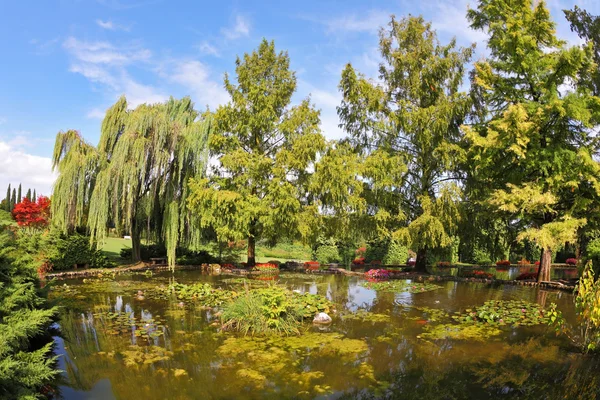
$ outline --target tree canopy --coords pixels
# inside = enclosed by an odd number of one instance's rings
[[[290,70],[289,57],[285,52],[277,53],[274,43],[263,40],[257,50],[236,60],[236,84],[225,75],[225,87],[230,97],[229,103],[218,108],[214,116],[215,129],[210,138],[210,149],[216,160],[210,176],[192,181],[191,186],[190,208],[199,216],[201,226],[214,228],[219,241],[248,238],[248,264],[255,264],[255,241],[262,237],[273,241],[283,236],[291,236],[308,231],[301,227],[308,222],[307,216],[316,214],[317,210],[312,206],[307,192],[311,167],[320,151],[325,148],[325,140],[320,131],[319,111],[315,110],[307,98],[297,105],[290,106],[292,96],[296,90],[297,80],[294,72]]]
[[[100,140],[97,148],[87,144],[76,131],[60,132],[57,136],[53,160],[53,165],[59,172],[59,179],[55,182],[52,212],[60,227],[65,231],[84,224],[89,229],[92,241],[101,241],[106,237],[108,226],[113,223],[119,233],[124,230],[132,233],[133,261],[140,261],[140,241],[142,230],[146,229],[146,237],[166,246],[169,263],[174,266],[177,246],[180,242],[189,243],[200,240],[197,218],[186,209],[186,202],[189,192],[187,183],[189,179],[203,177],[208,159],[207,150],[208,135],[212,126],[210,117],[204,118],[195,110],[189,97],[178,100],[172,98],[166,102],[151,105],[143,104],[132,110],[128,109],[126,99],[122,96],[107,112],[102,124]]]
[[[418,250],[417,263],[421,270],[425,269],[428,248],[449,246],[452,226],[443,223],[450,220],[443,213],[450,210],[443,206],[449,198],[438,204],[438,195],[457,191],[446,184],[460,178],[456,167],[464,153],[460,146],[461,134],[459,127],[463,123],[471,104],[468,94],[460,90],[466,66],[471,57],[473,48],[456,48],[455,39],[446,45],[440,44],[435,32],[423,18],[410,16],[399,20],[393,17],[387,29],[381,29],[379,47],[383,61],[379,68],[379,83],[358,74],[349,63],[343,71],[340,84],[343,100],[338,112],[343,127],[347,130],[357,151],[371,156],[371,179],[366,177],[374,191],[384,182],[387,189],[395,194],[396,200],[392,208],[379,206],[375,197],[374,212],[406,221],[396,226],[396,236],[404,239]]]
[[[565,42],[556,37],[555,26],[544,3],[529,1],[503,2],[482,0],[476,9],[469,10],[468,15],[472,28],[488,31],[491,57],[476,62],[472,85],[479,120],[470,126],[465,126],[466,135],[471,147],[470,157],[475,166],[473,174],[480,188],[485,188],[484,199],[496,209],[524,222],[527,229],[519,237],[537,242],[543,249],[539,280],[548,280],[552,251],[565,242],[574,240],[577,229],[585,223],[584,214],[591,201],[600,194],[599,165],[593,158],[598,149],[591,129],[599,122],[600,99],[591,94],[588,83],[596,66],[593,61],[590,47],[566,47]]]

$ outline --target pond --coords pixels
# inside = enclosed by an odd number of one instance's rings
[[[595,398],[600,388],[597,359],[576,354],[563,337],[558,337],[544,324],[535,324],[542,314],[537,307],[557,303],[568,319],[573,319],[573,299],[571,294],[510,285],[494,287],[485,284],[444,282],[423,290],[408,281],[398,281],[398,286],[371,284],[358,277],[291,273],[269,278],[294,290],[327,296],[335,305],[332,325],[321,327],[306,323],[301,336],[279,337],[251,337],[220,330],[218,310],[151,294],[154,288],[174,282],[183,283],[207,282],[214,286],[245,290],[248,286],[273,284],[260,280],[246,281],[236,277],[203,275],[195,270],[149,276],[132,274],[97,279],[58,281],[50,294],[64,304],[60,322],[62,337],[56,339],[59,365],[64,371],[64,384],[58,389],[64,399],[260,399],[314,398],[355,399],[386,398],[417,399],[519,398]],[[504,323],[493,325],[460,323],[486,302],[490,307],[496,304],[516,304],[521,324]]]

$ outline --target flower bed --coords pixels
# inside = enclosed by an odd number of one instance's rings
[[[318,270],[320,266],[320,263],[316,261],[309,261],[304,263],[304,268],[311,271]]]
[[[279,269],[277,265],[270,263],[257,263],[254,268],[253,271],[258,271],[262,273],[279,273]]]
[[[467,271],[463,272],[462,276],[466,278],[472,278],[489,279],[493,279],[494,275],[481,270],[474,270],[470,271]]]
[[[365,273],[366,278],[369,280],[374,280],[389,279],[390,277],[391,272],[389,270],[381,269],[371,269]]]

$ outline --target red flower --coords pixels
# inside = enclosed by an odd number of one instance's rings
[[[510,264],[511,264],[509,260],[499,260],[501,261],[497,261],[496,264],[498,266],[510,266]]]
[[[304,263],[304,267],[305,269],[314,270],[318,270],[320,265],[320,263],[316,261],[309,261]]]
[[[568,258],[565,262],[566,264],[571,265],[577,265],[577,261],[579,261],[575,258]]]

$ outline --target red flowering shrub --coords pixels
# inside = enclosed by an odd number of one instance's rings
[[[363,259],[366,252],[367,248],[363,246],[363,247],[358,248],[355,252],[355,253],[357,257],[358,258],[362,257]]]
[[[48,224],[50,215],[50,200],[44,196],[40,196],[37,200],[37,202],[30,201],[28,198],[24,198],[20,203],[16,204],[13,210],[13,216],[19,226],[32,227],[43,227]]]
[[[353,266],[354,265],[364,265],[365,263],[365,258],[363,257],[359,257],[352,261]]]
[[[519,280],[525,280],[536,279],[538,274],[537,270],[536,272],[526,272],[522,273],[514,279]]]
[[[579,261],[575,258],[569,258],[564,262],[568,265],[577,265],[577,261]]]
[[[304,268],[310,270],[318,270],[320,266],[320,263],[316,261],[309,261],[304,263]]]
[[[390,271],[383,269],[371,269],[365,273],[366,278],[370,280],[374,280],[387,279],[390,277]]]
[[[471,271],[466,271],[463,273],[463,277],[472,278],[490,279],[494,278],[494,275],[481,270],[473,270]]]
[[[233,269],[237,268],[232,264],[226,263],[221,265],[221,268],[226,269]]]
[[[540,265],[540,261],[536,261],[534,264],[534,265],[539,267]]]
[[[257,271],[271,273],[277,273],[279,270],[278,266],[274,264],[270,263],[257,263],[255,266],[254,270]]]
[[[516,263],[519,265],[531,265],[531,262],[529,260],[525,259],[522,259]]]
[[[510,266],[510,264],[511,264],[509,260],[501,260],[496,262],[496,266]]]
[[[447,268],[451,267],[451,263],[447,261],[441,261],[437,263],[437,266],[441,268]]]

